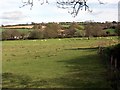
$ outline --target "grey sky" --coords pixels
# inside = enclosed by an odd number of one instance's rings
[[[1,23],[0,24],[20,24],[24,23],[39,22],[62,22],[77,21],[81,22],[82,21],[86,21],[90,20],[103,22],[106,21],[118,21],[118,1],[120,0],[100,0],[105,3],[107,4],[101,5],[99,4],[97,0],[88,0],[88,4],[93,12],[91,13],[87,11],[79,11],[78,15],[74,18],[69,14],[67,9],[63,9],[57,8],[56,4],[56,0],[49,0],[49,4],[40,5],[40,2],[36,0],[35,0],[34,5],[32,9],[33,10],[30,10],[30,6],[26,6],[22,8],[18,8],[23,5],[22,4],[21,0],[2,0],[0,3],[0,19]]]

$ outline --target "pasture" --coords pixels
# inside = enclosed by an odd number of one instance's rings
[[[33,30],[34,29],[16,29],[12,28],[14,29],[4,28],[0,28],[0,32],[7,30],[16,30],[22,33],[27,33]]]
[[[85,38],[73,38],[57,39],[37,40],[28,40],[8,41],[3,41],[2,43],[3,55],[2,53],[3,61],[2,59],[3,71],[3,88],[111,88],[109,82],[107,82],[106,77],[106,70],[107,72],[106,66],[97,54],[97,47],[100,45],[108,46],[116,43],[117,39],[116,37],[112,37],[112,39],[110,38],[90,38],[92,39],[88,40]]]

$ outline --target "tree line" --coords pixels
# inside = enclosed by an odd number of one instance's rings
[[[114,21],[115,22],[107,23],[109,22],[103,23],[88,22],[82,23],[77,22],[67,23],[63,23],[65,22],[59,23],[54,23],[56,22],[48,23],[32,23],[33,26],[32,29],[24,32],[19,31],[21,30],[13,29],[6,29],[2,31],[2,40],[8,40],[25,39],[41,39],[58,38],[65,38],[82,37],[88,37],[89,40],[91,36],[92,37],[101,37],[110,36],[114,36],[118,35],[118,32],[120,25],[118,25],[118,23]],[[114,33],[111,33],[112,32]]]

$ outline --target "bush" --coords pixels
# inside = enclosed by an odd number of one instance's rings
[[[58,36],[58,30],[62,29],[61,28],[61,26],[59,24],[55,23],[48,23],[46,26],[45,30],[43,31],[44,35],[44,38],[57,38]]]
[[[30,34],[28,38],[29,39],[42,39],[43,37],[43,33],[42,32],[37,30],[33,30]]]
[[[113,46],[105,48],[105,49],[100,52],[101,54],[102,52],[102,57],[106,60],[110,62],[111,64],[114,64],[114,67],[119,69],[120,67],[120,53],[119,55],[120,51],[120,44]],[[117,64],[115,66],[115,60],[117,60]],[[113,58],[112,61],[112,63],[111,62],[111,58]],[[116,66],[118,67],[115,67]]]
[[[83,30],[76,30],[76,33],[75,31],[74,36],[79,37],[84,37],[85,35],[85,31]]]
[[[9,29],[2,32],[2,40],[14,40],[22,38],[21,37],[21,33],[17,30],[13,29]]]

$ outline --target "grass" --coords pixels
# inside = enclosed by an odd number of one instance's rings
[[[105,39],[107,38],[102,38],[98,40],[94,38],[90,40],[78,38],[69,38],[67,39],[56,39],[40,40],[33,40],[13,41],[3,41],[3,52],[2,56],[3,58],[2,62],[3,66],[3,87],[6,88],[57,88],[110,88],[110,86],[106,79],[105,73],[106,71],[105,65],[102,62],[97,54],[97,49],[96,47],[98,46],[99,42],[103,42],[103,39],[105,42],[107,46],[111,40]],[[115,37],[114,40],[118,40]]]
[[[27,33],[33,30],[31,29],[9,29],[12,30],[16,30],[22,33]],[[1,32],[5,30],[10,30],[8,29],[0,28],[0,32]]]
[[[62,27],[67,28],[69,28],[70,25],[62,25]],[[79,25],[79,26],[83,31],[84,27],[83,25]]]
[[[110,32],[110,34],[116,34],[115,29],[107,29],[104,31]]]

